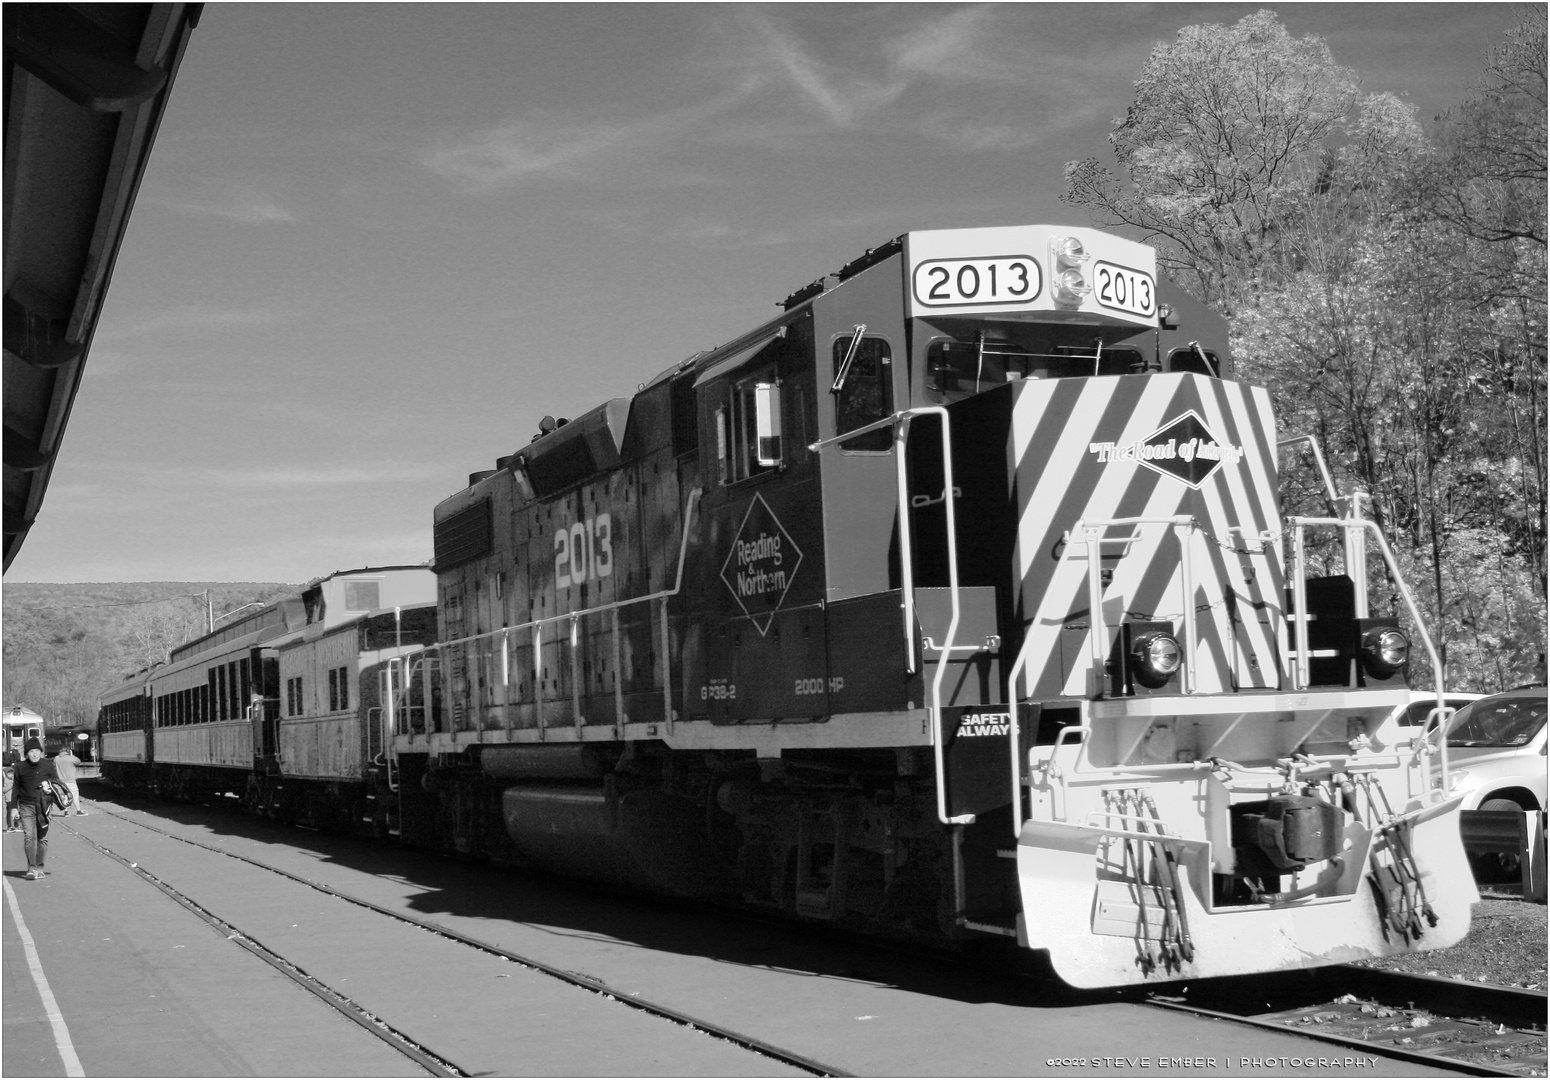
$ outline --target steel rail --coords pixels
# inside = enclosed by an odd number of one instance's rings
[[[1350,995],[1405,1012],[1424,1013],[1441,1020],[1460,1022],[1481,1020],[1543,1035],[1547,1001],[1545,992],[1350,965],[1336,965],[1307,971],[1308,981],[1298,999],[1317,1004]],[[1294,1027],[1271,1017],[1289,1008],[1254,1014],[1234,1003],[1286,995],[1290,984],[1283,980],[1263,994],[1250,984],[1264,976],[1223,979],[1220,991],[1211,986],[1212,980],[1202,980],[1189,987],[1204,989],[1204,996],[1213,1000],[1224,992],[1233,1004],[1215,999],[1211,1005],[1191,1003],[1182,996],[1169,997],[1162,991],[1144,997],[1146,1005],[1206,1016],[1350,1048],[1378,1056],[1476,1076],[1523,1076],[1525,1072],[1464,1060],[1449,1054],[1410,1049],[1387,1041],[1364,1039],[1312,1024]]]

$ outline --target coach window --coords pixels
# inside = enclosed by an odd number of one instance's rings
[[[336,669],[329,669],[329,687],[330,711],[337,711],[349,709],[349,696],[348,667],[341,667]]]
[[[891,351],[885,339],[858,334],[837,339],[833,346],[834,381],[831,387],[835,397],[836,433],[840,434],[889,417],[893,411]],[[885,426],[841,443],[841,450],[848,452],[888,452],[892,447],[893,431]]]
[[[346,581],[344,585],[344,603],[347,611],[357,612],[374,610],[380,606],[379,591],[379,583],[374,581]]]

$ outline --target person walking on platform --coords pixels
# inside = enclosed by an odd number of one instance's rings
[[[37,738],[29,738],[24,745],[24,760],[16,765],[15,794],[20,810],[24,844],[28,868],[25,876],[30,880],[36,880],[45,875],[44,865],[47,849],[48,815],[51,798],[44,782],[54,782],[57,777],[53,760],[44,760],[42,745]]]
[[[79,792],[76,769],[79,763],[72,753],[70,746],[66,744],[53,759],[58,779],[70,795],[70,809],[61,812],[65,817],[72,811],[79,816],[83,816],[87,813],[82,809]]]
[[[19,831],[19,827],[14,785],[15,781],[15,774],[14,767],[8,757],[3,766],[5,821],[3,832]]]

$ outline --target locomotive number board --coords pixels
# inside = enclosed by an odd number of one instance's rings
[[[1097,302],[1103,307],[1148,317],[1156,315],[1155,284],[1150,274],[1100,260],[1094,264],[1092,285]]]
[[[1031,301],[1041,292],[1041,272],[1039,264],[1032,256],[1019,255],[1002,257],[924,261],[914,268],[914,297],[918,304],[931,307],[981,305]]]
[[[911,318],[955,314],[1048,313],[1055,319],[1157,325],[1156,255],[1149,246],[1088,228],[1056,225],[1015,226],[911,232],[905,235],[907,308]]]

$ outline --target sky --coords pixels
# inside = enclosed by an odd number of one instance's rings
[[[1107,135],[1151,49],[1190,24],[1229,23],[1268,5],[1295,36],[1320,35],[1367,90],[1399,93],[1423,123],[1462,100],[1518,11],[1507,4],[1000,4],[976,5],[208,4],[192,36],[139,191],[42,510],[5,581],[306,581],[341,569],[428,561],[435,505],[530,439],[543,415],[575,416],[773,317],[784,296],[906,230],[1087,220],[1059,200],[1066,161],[1107,154]]]

